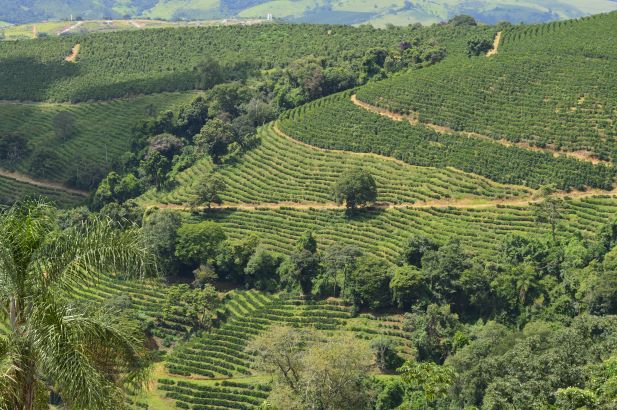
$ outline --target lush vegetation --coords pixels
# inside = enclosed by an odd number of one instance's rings
[[[38,197],[45,197],[60,207],[69,207],[78,205],[84,203],[86,199],[83,195],[68,192],[64,190],[49,188],[45,188],[30,184],[25,182],[21,182],[9,177],[0,176],[0,202],[4,205],[9,205],[18,200],[29,197],[33,198]]]
[[[377,201],[393,203],[418,202],[444,199],[477,198],[506,198],[525,195],[525,188],[503,186],[488,180],[450,168],[415,167],[386,158],[341,152],[323,151],[300,144],[276,134],[272,126],[266,126],[257,132],[260,139],[259,146],[247,152],[235,161],[216,167],[209,158],[203,159],[176,176],[176,184],[169,192],[152,190],[139,198],[145,205],[154,203],[190,204],[195,198],[204,175],[219,175],[227,186],[220,194],[222,201],[227,204],[286,202],[333,202],[331,190],[337,178],[346,170],[361,166],[372,174],[377,181],[378,191]]]
[[[496,139],[504,138],[514,142],[525,141],[541,147],[548,146],[567,151],[585,150],[602,159],[613,159],[615,155],[614,142],[617,130],[614,118],[617,95],[613,85],[615,81],[617,48],[613,39],[617,25],[617,12],[573,21],[558,22],[542,25],[512,27],[505,30],[497,55],[490,58],[478,58],[457,57],[421,72],[404,74],[387,81],[372,84],[358,91],[358,97],[363,101],[398,112],[418,114],[420,121],[483,134]]]
[[[375,54],[376,50],[398,49],[401,43],[416,45],[427,40],[437,40],[437,49],[423,48],[414,63],[427,59],[423,54],[428,51],[428,61],[438,60],[443,53],[439,46],[451,41],[462,41],[465,36],[490,36],[488,28],[447,26],[428,28],[416,27],[381,30],[366,27],[286,25],[258,25],[191,28],[175,28],[99,34],[71,37],[42,38],[35,41],[0,42],[0,99],[22,100],[83,101],[147,93],[207,88],[219,82],[251,77],[259,70],[281,69],[296,60],[313,56],[323,78],[315,79],[316,87],[324,79],[337,86],[342,82],[365,80],[381,71],[369,59],[377,58],[383,65],[386,51]],[[81,44],[76,64],[64,61],[76,43]],[[265,73],[276,82],[285,71],[276,70]],[[218,69],[201,64],[208,58],[216,60]],[[279,86],[284,87],[287,81],[282,81]],[[310,66],[305,69],[314,72]]]
[[[120,230],[103,220],[60,230],[56,222],[53,209],[41,203],[27,202],[15,205],[0,214],[0,278],[0,289],[4,317],[9,323],[7,334],[1,338],[2,376],[0,380],[0,403],[1,407],[32,409],[47,405],[50,389],[61,394],[64,402],[72,406],[87,408],[115,407],[122,402],[124,384],[141,383],[146,353],[141,345],[138,330],[123,321],[123,317],[108,311],[93,309],[66,297],[64,293],[77,283],[105,273],[114,272],[143,276],[150,272],[153,259],[134,229]]]
[[[472,16],[458,16],[442,26],[386,29],[280,25],[155,31],[79,37],[83,51],[106,45],[95,58],[128,52],[106,75],[114,60],[80,60],[58,66],[78,73],[68,81],[49,79],[53,86],[34,95],[38,80],[23,82],[32,72],[6,71],[16,87],[0,82],[0,88],[40,99],[104,98],[127,93],[199,88],[202,93],[168,93],[107,102],[67,103],[7,103],[0,105],[0,166],[21,172],[0,180],[1,199],[10,202],[24,191],[54,195],[68,208],[84,196],[47,179],[93,190],[87,205],[61,210],[34,201],[0,209],[0,408],[175,408],[208,410],[268,408],[297,410],[479,408],[606,409],[615,408],[617,340],[617,199],[596,194],[613,186],[615,168],[511,146],[461,132],[439,132],[411,121],[396,121],[353,104],[352,93],[375,93],[381,85],[422,76],[440,67],[494,64],[516,53],[523,27],[477,27]],[[611,63],[611,54],[585,44],[578,49],[555,44],[555,55]],[[610,15],[587,21],[530,27],[539,36],[569,37],[568,30],[596,23],[603,28]],[[13,51],[45,60],[65,38],[16,43]],[[503,31],[504,44],[493,57],[484,56],[496,31]],[[23,187],[27,172],[39,180]],[[147,81],[135,88],[126,84],[136,79]],[[176,60],[167,52],[179,43]],[[594,115],[581,109],[585,122]],[[427,102],[437,97],[427,88]],[[558,121],[547,114],[546,125]],[[246,51],[246,63],[236,56]],[[604,89],[592,82],[589,90]]]
[[[613,168],[563,157],[556,158],[547,153],[541,153],[515,147],[508,147],[480,139],[453,134],[441,134],[424,127],[411,125],[407,122],[397,122],[355,106],[350,100],[350,93],[346,92],[317,101],[285,113],[280,122],[281,129],[289,135],[306,143],[326,148],[375,153],[391,156],[415,165],[428,166],[453,167],[487,177],[495,181],[537,187],[548,184],[554,184],[561,189],[593,187],[608,189],[613,185],[614,173]]]
[[[349,219],[340,211],[281,209],[256,211],[230,210],[211,212],[208,217],[222,224],[228,237],[240,239],[251,233],[258,234],[263,243],[273,250],[288,252],[292,249],[296,240],[307,230],[312,230],[320,242],[326,245],[339,241],[360,247],[367,253],[392,261],[396,260],[405,238],[411,234],[425,234],[438,240],[459,239],[461,243],[478,253],[489,255],[494,251],[499,239],[509,233],[543,234],[550,232],[550,224],[538,223],[535,212],[528,207],[506,207],[477,208],[440,208],[418,209],[409,208],[367,211],[358,217]],[[596,198],[579,201],[567,201],[567,211],[560,223],[563,233],[589,235],[610,219],[615,209],[615,201],[607,198]]]
[[[118,163],[123,154],[129,150],[133,128],[146,119],[173,108],[194,98],[192,93],[186,94],[164,94],[98,103],[68,104],[42,104],[0,103],[0,144],[5,143],[14,146],[16,141],[25,140],[25,147],[18,150],[11,156],[0,155],[0,168],[16,170],[40,178],[57,181],[86,190],[93,189],[113,165]]]

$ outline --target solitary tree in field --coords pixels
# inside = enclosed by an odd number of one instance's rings
[[[372,175],[360,168],[355,168],[342,174],[334,186],[333,193],[335,201],[339,204],[345,203],[347,208],[354,211],[358,206],[365,206],[375,201],[377,197],[377,188],[376,183]]]
[[[136,330],[127,328],[118,317],[76,303],[70,296],[71,289],[108,272],[143,275],[151,265],[149,253],[134,229],[119,231],[104,221],[92,222],[61,232],[54,223],[53,210],[45,204],[25,201],[0,213],[0,299],[8,326],[8,334],[0,339],[0,408],[28,410],[47,406],[50,385],[61,395],[63,402],[71,408],[96,409],[118,408],[123,402],[122,386],[129,382],[138,382],[143,374],[143,345]]]
[[[57,138],[64,142],[65,141],[71,139],[77,132],[75,124],[75,120],[74,116],[71,112],[67,111],[62,111],[57,114],[54,119],[53,124],[54,128]]]
[[[196,197],[193,205],[200,205],[205,204],[209,209],[212,203],[219,205],[223,202],[220,195],[226,188],[226,182],[217,174],[210,174],[201,179],[196,190]]]
[[[551,235],[554,242],[556,239],[557,227],[560,220],[563,219],[564,204],[562,199],[554,197],[553,195],[556,191],[555,186],[545,186],[540,188],[539,193],[541,200],[535,207],[535,213],[536,219],[540,222],[544,222],[549,224],[551,228]]]

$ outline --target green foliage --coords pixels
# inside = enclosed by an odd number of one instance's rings
[[[426,283],[426,278],[420,270],[414,266],[404,265],[395,268],[390,284],[393,300],[399,308],[408,308],[416,304],[421,303],[430,298],[430,292]]]
[[[30,167],[30,171],[35,177],[44,178],[49,178],[61,164],[59,155],[54,151],[49,148],[41,148],[33,152],[32,157],[32,161]]]
[[[498,182],[525,185],[536,188],[552,182],[559,189],[595,187],[606,189],[612,188],[615,169],[602,165],[596,165],[571,158],[561,157],[556,158],[551,155],[515,147],[509,147],[481,139],[452,134],[440,134],[422,126],[414,126],[405,121],[397,122],[355,106],[351,101],[349,93],[343,93],[310,103],[298,109],[289,111],[281,119],[280,126],[287,134],[304,142],[324,148],[344,149],[359,152],[372,152],[384,155],[389,155],[414,165],[438,167],[453,167],[489,178]],[[358,96],[364,100],[368,87],[358,89]],[[407,82],[396,89],[405,89]],[[420,74],[429,70],[419,70]]]
[[[144,217],[142,230],[145,240],[149,245],[158,258],[160,267],[162,272],[167,275],[173,275],[177,273],[178,269],[178,265],[175,254],[177,238],[177,231],[181,225],[180,216],[176,213],[162,210],[150,212]]]
[[[230,124],[226,123],[219,119],[214,119],[207,122],[195,138],[195,142],[196,146],[200,152],[206,153],[211,156],[212,160],[216,164],[220,163],[220,159],[228,153],[230,144],[235,141],[235,134],[233,129]]]
[[[454,26],[476,26],[477,24],[476,20],[471,16],[469,15],[462,14],[454,17],[448,21],[448,23]]]
[[[411,312],[405,314],[404,328],[411,333],[412,340],[418,352],[418,359],[424,361],[432,361],[441,364],[453,350],[452,344],[454,335],[460,327],[460,323],[457,314],[451,312],[450,306],[446,305],[441,306],[434,304],[430,304],[425,309],[413,308]]]
[[[275,290],[278,286],[278,282],[277,271],[282,262],[281,256],[274,254],[270,252],[262,246],[258,246],[247,262],[244,272],[246,276],[245,279],[245,283],[250,287],[262,290]]]
[[[360,168],[356,168],[342,175],[339,178],[333,188],[333,195],[336,202],[340,204],[345,203],[346,207],[351,210],[355,210],[358,206],[362,207],[373,203],[377,197],[377,188],[375,180],[372,175]]]
[[[403,246],[403,251],[401,255],[401,262],[407,264],[420,268],[421,267],[422,259],[427,252],[437,250],[439,246],[434,241],[427,237],[423,236],[412,236],[407,240]]]
[[[225,234],[222,228],[217,224],[213,222],[206,221],[195,224],[182,224],[176,233],[178,234],[175,255],[184,263],[190,265],[196,265],[200,263],[206,263],[215,259],[218,246],[225,240]]]
[[[474,39],[472,40],[468,40],[467,47],[467,53],[469,57],[478,56],[486,53],[494,47],[491,41],[486,39]]]
[[[387,306],[391,300],[390,290],[389,286],[391,278],[391,267],[386,261],[368,256],[357,258],[355,269],[349,274],[348,284],[345,289],[344,297],[355,305],[372,309],[376,309]]]
[[[332,65],[343,66],[347,60],[359,58],[369,48],[393,48],[401,41],[454,39],[461,29],[446,27],[435,27],[424,30],[405,28],[382,30],[344,26],[266,24],[262,25],[235,25],[211,27],[173,28],[154,30],[140,30],[79,36],[55,36],[34,41],[0,42],[0,99],[20,100],[87,101],[166,91],[180,91],[198,88],[207,90],[222,80],[228,81],[244,79],[257,69],[284,68],[293,61],[312,55],[325,58]],[[78,64],[65,62],[64,58],[77,42],[81,45]],[[334,76],[328,73],[328,77],[331,81]]]
[[[7,133],[0,136],[0,161],[10,167],[21,160],[29,154],[31,150],[27,139],[22,135],[18,133]]]
[[[220,196],[226,187],[225,181],[217,174],[211,174],[204,177],[199,183],[196,193],[196,198],[193,203],[196,205],[201,205],[205,204],[209,209],[212,203],[220,205],[223,202]]]
[[[194,199],[200,180],[214,171],[224,179],[227,189],[219,195],[225,203],[325,202],[332,202],[332,187],[340,175],[359,167],[370,173],[379,187],[377,202],[408,203],[448,198],[510,198],[526,194],[525,188],[498,184],[477,175],[470,174],[451,168],[418,167],[399,163],[388,159],[357,155],[352,153],[339,153],[319,151],[278,135],[271,125],[258,130],[259,145],[244,152],[235,159],[215,168],[210,158],[200,159],[191,167],[177,174],[174,187],[168,192],[149,191],[142,198],[144,204],[156,203],[184,204],[189,203]]]
[[[176,285],[169,288],[165,302],[162,308],[163,312],[163,318],[168,319],[178,317],[183,317],[194,329],[209,330],[211,327],[215,318],[219,300],[216,291],[212,285],[206,285],[202,288],[192,288],[187,285]]]
[[[389,410],[398,408],[403,402],[405,395],[405,386],[402,381],[394,379],[386,381],[384,386],[377,396],[375,403],[375,410]]]
[[[306,251],[315,254],[317,251],[317,242],[313,236],[312,231],[306,231],[299,239],[296,246],[296,250],[299,252]]]
[[[372,340],[370,346],[374,353],[377,366],[381,372],[388,372],[396,370],[402,365],[401,360],[397,353],[395,344],[391,338],[381,337]]]
[[[569,387],[564,389],[558,389],[556,393],[556,400],[555,404],[559,409],[570,410],[575,410],[583,408],[585,409],[590,408],[594,408],[597,400],[593,392],[575,387]]]
[[[152,260],[136,229],[118,230],[111,224],[98,220],[60,232],[55,222],[53,209],[43,203],[24,201],[0,213],[0,260],[0,293],[3,305],[8,307],[9,338],[1,337],[0,353],[3,370],[0,380],[0,406],[8,408],[31,408],[47,398],[50,386],[62,395],[64,402],[79,408],[101,408],[121,406],[125,395],[120,388],[125,382],[137,387],[143,379],[142,366],[146,363],[142,342],[136,327],[110,312],[80,303],[69,295],[72,287],[109,273],[141,276],[151,272]]]
[[[133,174],[128,174],[122,177],[118,173],[111,171],[100,183],[95,194],[95,201],[98,205],[102,206],[109,203],[122,203],[129,199],[138,195],[141,191],[141,186],[138,179]]]
[[[398,370],[402,373],[402,378],[412,389],[416,389],[421,393],[421,397],[427,406],[439,399],[446,396],[450,387],[454,381],[455,373],[449,366],[440,366],[434,363],[429,362],[421,363],[408,361]]]
[[[259,244],[259,239],[255,234],[251,234],[236,240],[227,239],[220,245],[216,259],[216,265],[219,269],[221,274],[226,278],[230,280],[242,283],[245,279],[244,275],[248,262],[254,254]]]
[[[527,142],[532,145],[542,147],[548,146],[567,151],[585,150],[602,159],[612,159],[615,151],[614,137],[617,131],[610,118],[614,117],[616,90],[609,85],[616,83],[615,54],[617,50],[611,38],[617,26],[617,12],[579,20],[562,21],[541,25],[522,25],[509,28],[503,32],[498,54],[490,58],[468,59],[460,55],[451,56],[442,63],[414,73],[407,73],[381,82],[369,84],[357,91],[360,100],[400,113],[415,113],[421,121],[485,135],[495,139],[506,139],[513,142]],[[539,184],[549,183],[548,179]]]

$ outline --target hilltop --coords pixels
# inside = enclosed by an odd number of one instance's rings
[[[292,22],[342,24],[361,24],[368,23],[381,27],[387,24],[404,25],[416,23],[429,24],[447,20],[458,14],[470,14],[483,23],[494,24],[500,21],[535,23],[578,17],[617,9],[617,5],[609,0],[598,0],[582,2],[571,0],[554,0],[542,2],[520,1],[484,0],[480,1],[462,0],[451,1],[397,0],[386,2],[371,0],[358,1],[346,0],[304,0],[300,1],[278,0],[274,1],[266,0],[186,0],[110,1],[102,3],[89,0],[81,0],[76,2],[58,1],[45,6],[30,0],[2,0],[0,4],[3,13],[0,17],[11,23],[24,23],[47,19],[68,19],[70,15],[86,19],[137,18],[206,20],[232,18],[266,19],[269,13],[275,18]]]

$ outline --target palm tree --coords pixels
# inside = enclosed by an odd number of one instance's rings
[[[0,301],[9,329],[8,335],[0,336],[0,408],[29,410],[46,404],[51,390],[58,392],[68,407],[93,409],[122,407],[123,387],[130,382],[138,383],[144,375],[144,344],[135,328],[127,330],[126,323],[108,311],[87,307],[70,296],[73,288],[95,280],[100,275],[110,273],[122,273],[142,276],[153,268],[151,256],[134,228],[118,231],[110,221],[99,220],[62,231],[56,227],[53,207],[41,202],[29,201],[20,203],[0,212]]]

